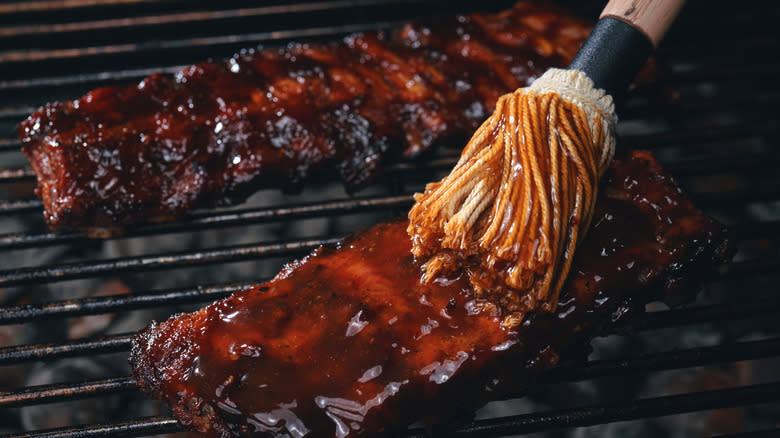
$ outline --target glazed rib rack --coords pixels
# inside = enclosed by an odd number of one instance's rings
[[[228,209],[201,211],[180,222],[133,227],[123,239],[95,241],[73,232],[48,233],[41,217],[41,203],[32,195],[33,177],[13,136],[15,124],[47,100],[75,98],[98,86],[136,82],[153,71],[175,71],[181,66],[261,44],[274,47],[287,41],[335,38],[356,31],[388,27],[425,15],[468,11],[474,3],[400,0],[266,2],[261,6],[237,0],[219,3],[153,0],[0,3],[0,243],[0,428],[0,433],[29,437],[146,436],[181,430],[164,411],[124,416],[113,413],[79,424],[24,430],[30,417],[57,402],[78,407],[82,401],[133,403],[143,401],[127,368],[112,366],[100,375],[46,384],[29,383],[26,373],[78,359],[97,361],[126,355],[132,334],[152,317],[199,306],[273,274],[281,263],[363,226],[404,213],[412,203],[411,194],[449,169],[457,159],[459,145],[444,147],[433,157],[391,166],[382,181],[350,198],[337,186],[305,190],[299,197],[262,191],[247,204]],[[621,111],[621,145],[652,150],[701,208],[729,225],[737,235],[739,252],[731,269],[709,283],[696,303],[680,309],[658,309],[632,321],[628,331],[606,338],[625,347],[615,356],[594,356],[583,366],[562,366],[530,392],[533,407],[461,424],[441,424],[430,430],[410,429],[409,435],[497,436],[560,430],[618,422],[645,423],[659,417],[728,408],[723,415],[744,412],[743,436],[772,436],[779,424],[759,420],[779,412],[780,376],[760,378],[760,367],[780,358],[780,297],[775,290],[780,262],[780,206],[778,122],[771,112],[780,102],[778,41],[773,24],[780,16],[780,8],[745,5],[737,13],[725,12],[725,1],[706,7],[692,1],[660,50],[669,70],[662,76],[666,88],[644,87],[633,91]],[[647,385],[672,373],[722,373],[728,369],[751,370],[752,378],[736,379],[719,387],[673,386],[665,393],[599,391],[598,396],[572,405],[555,396],[556,388]],[[666,345],[651,340],[662,338],[707,338],[708,342]],[[510,1],[481,2],[493,11],[510,6]],[[107,283],[127,286],[102,294],[93,292]],[[96,328],[82,322],[104,317],[111,322]]]

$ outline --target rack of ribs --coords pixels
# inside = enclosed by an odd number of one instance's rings
[[[607,176],[590,230],[576,254],[571,272],[554,313],[529,314],[522,324],[510,330],[501,325],[501,308],[476,298],[465,274],[456,272],[422,283],[420,266],[413,257],[405,220],[391,221],[363,230],[332,247],[324,247],[289,265],[270,282],[237,292],[200,310],[148,326],[134,337],[131,359],[135,377],[149,395],[165,400],[184,426],[212,437],[257,436],[339,437],[388,433],[419,419],[442,420],[477,408],[487,400],[523,390],[535,377],[581,351],[583,345],[656,298],[674,305],[692,299],[697,284],[710,277],[733,253],[726,229],[696,209],[648,152],[634,152],[615,161]]]
[[[128,224],[177,219],[197,208],[238,203],[259,189],[272,188],[295,192],[307,181],[341,180],[351,193],[377,177],[383,167],[401,158],[410,158],[448,140],[466,140],[491,112],[499,95],[527,85],[548,68],[566,66],[590,31],[590,24],[548,3],[523,2],[504,12],[453,16],[416,22],[396,30],[354,34],[335,42],[311,44],[290,44],[283,48],[242,52],[222,63],[206,62],[185,68],[174,75],[154,74],[133,85],[95,89],[77,100],[47,104],[23,121],[17,131],[38,180],[37,192],[45,208],[44,216],[51,229],[71,228],[97,238],[120,234]]]

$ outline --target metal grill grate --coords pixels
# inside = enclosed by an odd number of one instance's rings
[[[40,218],[41,202],[32,197],[33,177],[13,136],[14,124],[48,100],[74,98],[95,87],[133,82],[155,71],[171,71],[209,57],[219,58],[255,44],[274,45],[292,39],[330,38],[353,31],[391,26],[418,16],[467,10],[470,2],[392,0],[281,2],[259,6],[247,1],[189,2],[173,0],[83,0],[66,2],[42,1],[0,4],[0,234],[0,328],[25,330],[38,324],[94,316],[153,311],[171,312],[212,301],[258,281],[258,271],[270,276],[284,261],[360,227],[402,213],[412,202],[410,194],[454,165],[458,145],[443,149],[432,160],[394,165],[381,183],[350,199],[339,189],[308,192],[309,198],[264,193],[238,208],[199,212],[178,223],[136,226],[122,239],[95,241],[73,232],[48,233]],[[733,227],[741,248],[732,270],[711,281],[700,301],[690,308],[652,311],[619,328],[641,347],[615,358],[592,359],[582,366],[563,366],[546,375],[531,396],[567,382],[629,379],[689,368],[708,370],[727,365],[780,358],[780,299],[774,287],[780,262],[780,207],[778,120],[772,111],[780,102],[780,89],[774,80],[780,73],[780,43],[774,26],[780,16],[780,6],[744,5],[736,12],[727,10],[723,2],[692,2],[660,50],[669,67],[663,80],[680,95],[674,104],[658,96],[656,87],[634,90],[621,112],[621,144],[652,150],[701,207]],[[581,407],[556,406],[480,420],[464,425],[409,430],[408,436],[483,436],[512,435],[734,407],[776,406],[780,398],[780,374],[771,380],[678,394],[596,401]],[[29,437],[141,436],[179,431],[179,426],[170,417],[107,418],[91,423],[23,433],[15,414],[19,408],[35,409],[54,402],[70,402],[138,392],[126,368],[113,370],[111,375],[60,383],[0,387],[0,433]],[[141,317],[135,326],[74,339],[59,333],[42,335],[25,343],[0,345],[0,372],[21,364],[28,367],[74,358],[91,358],[128,351],[131,332],[149,321]],[[113,278],[140,285],[152,273],[218,269],[250,260],[252,267],[206,287],[185,279],[179,288],[133,287],[134,292],[93,297],[78,278],[103,282]],[[654,351],[645,340],[660,332],[687,333],[701,326],[716,327],[723,335],[712,345]],[[738,436],[776,436],[778,423],[746,425],[751,431]],[[220,239],[221,232],[248,235],[250,242]],[[159,238],[188,240],[186,247],[157,244]],[[601,5],[569,2],[593,15]],[[506,8],[512,2],[481,2],[490,9]],[[314,234],[307,228],[311,221],[326,221]]]

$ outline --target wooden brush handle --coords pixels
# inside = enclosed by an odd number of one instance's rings
[[[620,97],[638,72],[673,21],[685,0],[610,0],[591,33],[573,60],[569,67],[583,72],[594,81],[596,88],[603,89],[614,98]]]
[[[628,23],[645,34],[656,48],[663,37],[679,11],[683,5],[684,0],[610,0],[599,18],[610,17]]]

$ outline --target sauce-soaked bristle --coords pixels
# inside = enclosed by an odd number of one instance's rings
[[[424,193],[415,197],[416,203],[409,214],[410,224],[407,232],[414,238],[413,254],[424,261],[425,278],[431,280],[447,270],[454,250],[464,258],[475,258],[480,261],[471,272],[471,281],[484,296],[501,304],[511,316],[506,322],[511,325],[522,321],[522,315],[535,310],[554,311],[562,284],[568,274],[575,248],[586,232],[591,220],[598,190],[598,182],[611,161],[614,150],[614,112],[611,99],[593,88],[592,82],[582,80],[581,73],[557,70],[542,78],[539,86],[519,89],[500,98],[493,114],[475,133],[452,172],[440,182],[429,184]],[[559,90],[549,88],[561,82]]]

